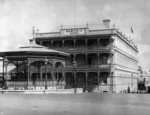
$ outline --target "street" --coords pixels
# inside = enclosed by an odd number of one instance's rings
[[[149,110],[150,105],[150,101],[149,94],[123,94],[103,93],[99,93],[101,94],[96,93],[92,93],[74,94],[25,94],[11,93],[5,94],[7,93],[1,93],[0,96],[0,115],[149,115],[150,113],[150,108]]]

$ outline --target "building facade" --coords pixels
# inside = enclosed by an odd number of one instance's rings
[[[137,87],[138,65],[138,58],[137,60],[138,51],[137,46],[114,27],[110,28],[110,20],[109,19],[105,20],[104,19],[102,24],[95,25],[91,25],[87,24],[84,26],[64,26],[58,27],[55,31],[46,33],[36,33],[35,40],[37,44],[41,45],[57,50],[65,52],[70,54],[71,56],[66,59],[66,64],[65,68],[58,68],[58,76],[62,76],[62,74],[65,74],[66,88],[70,88],[79,87],[83,88],[88,91],[109,92],[109,91],[114,92],[125,92],[129,90],[132,91],[137,91]],[[77,64],[74,67],[74,61]]]

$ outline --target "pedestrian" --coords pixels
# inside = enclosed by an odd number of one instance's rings
[[[128,86],[127,92],[130,93],[130,87]]]

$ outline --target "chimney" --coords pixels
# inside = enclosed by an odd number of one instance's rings
[[[110,28],[110,24],[111,20],[109,19],[105,19],[104,18],[103,23],[108,29]]]

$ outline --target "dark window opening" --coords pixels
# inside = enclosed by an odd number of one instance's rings
[[[92,63],[92,59],[90,58],[88,58],[88,64],[91,65]]]

